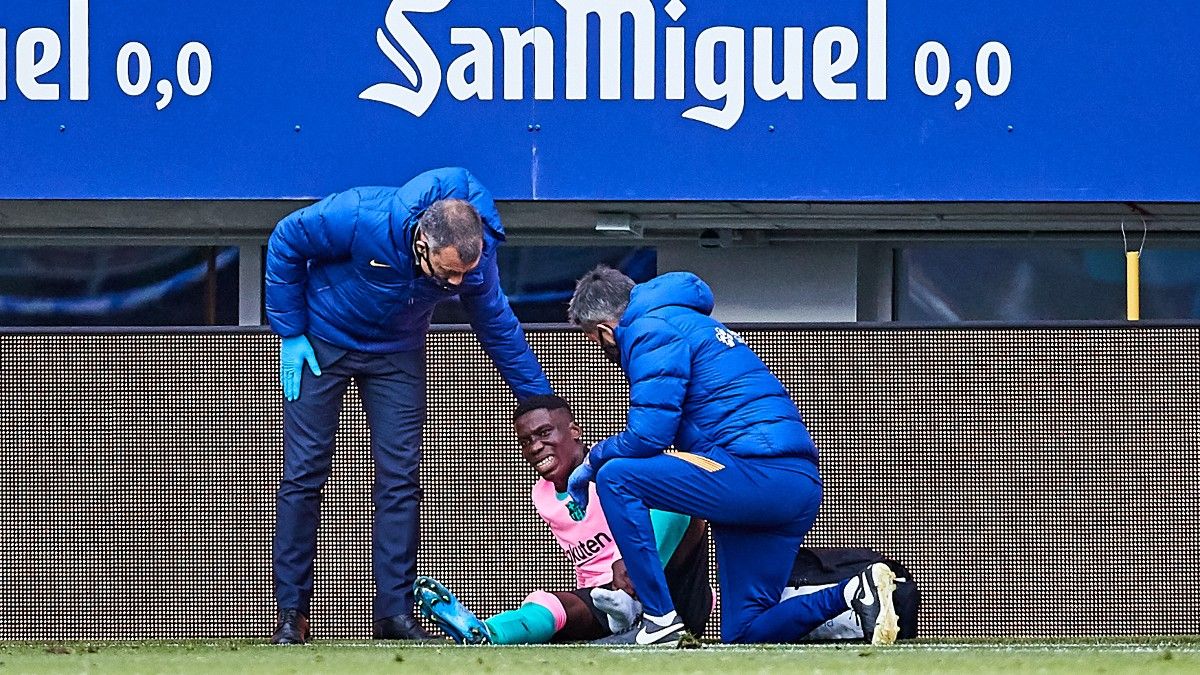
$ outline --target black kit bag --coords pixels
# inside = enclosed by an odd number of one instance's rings
[[[906,567],[896,561],[888,559],[875,551],[863,548],[800,548],[782,599],[813,592],[856,576],[873,564],[879,562],[887,564],[896,575],[896,589],[893,597],[899,620],[899,639],[914,639],[917,635],[917,619],[920,606],[920,592],[912,575]],[[804,638],[806,640],[864,640],[863,632],[851,609],[827,622]]]

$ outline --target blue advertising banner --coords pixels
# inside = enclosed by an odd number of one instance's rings
[[[0,199],[219,199],[313,197],[360,184],[398,184],[423,169],[446,165],[469,166],[502,199],[937,201],[1200,201],[1200,48],[1200,4],[1013,0],[757,0],[389,0],[165,3],[146,0],[9,0],[0,6]]]

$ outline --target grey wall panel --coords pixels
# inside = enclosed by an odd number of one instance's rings
[[[1199,328],[1126,329],[748,330],[743,335],[793,392],[822,450],[827,499],[809,544],[874,546],[908,564],[926,591],[921,631],[935,636],[1138,634],[1200,632],[1200,590],[1190,580],[1200,561],[1194,535],[1200,522]],[[269,544],[282,441],[274,338],[257,333],[181,335],[0,335],[0,639],[264,637],[273,625]],[[570,567],[527,501],[533,473],[520,461],[510,429],[511,397],[470,333],[447,331],[429,336],[429,414],[422,471],[424,493],[420,572],[435,574],[483,616],[515,606],[530,590],[570,588]],[[369,547],[371,467],[362,412],[353,389],[346,400],[333,475],[326,489],[313,615],[318,638],[369,637],[372,590]],[[528,336],[559,392],[572,400],[589,442],[621,428],[627,391],[619,373],[578,333],[536,330]]]
[[[658,273],[685,270],[697,274],[712,287],[716,300],[713,316],[726,323],[765,323],[794,321],[798,316],[809,322],[852,322],[857,320],[858,244],[845,242],[820,242],[786,243],[745,247],[738,246],[703,248],[694,241],[658,245]]]

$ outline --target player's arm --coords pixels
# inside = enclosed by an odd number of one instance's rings
[[[661,453],[674,442],[680,421],[691,369],[691,350],[685,338],[665,320],[648,316],[625,329],[635,331],[628,358],[630,383],[630,407],[625,431],[599,442],[589,454],[589,463],[597,470],[608,460],[619,457],[631,458],[650,457]]]

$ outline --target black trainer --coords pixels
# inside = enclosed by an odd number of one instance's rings
[[[895,642],[899,634],[898,615],[894,605],[895,574],[886,563],[874,563],[852,580],[847,588],[850,608],[854,611],[862,628],[865,638],[875,645],[888,645]]]
[[[671,612],[662,623],[643,615],[634,638],[634,644],[642,646],[678,647],[687,634],[686,628],[675,612]]]
[[[398,615],[374,620],[372,639],[381,640],[434,640],[434,636],[423,628],[411,615]]]
[[[310,639],[310,627],[308,617],[296,609],[281,609],[278,614],[278,622],[271,639],[272,644],[286,645],[291,644],[306,644]]]

